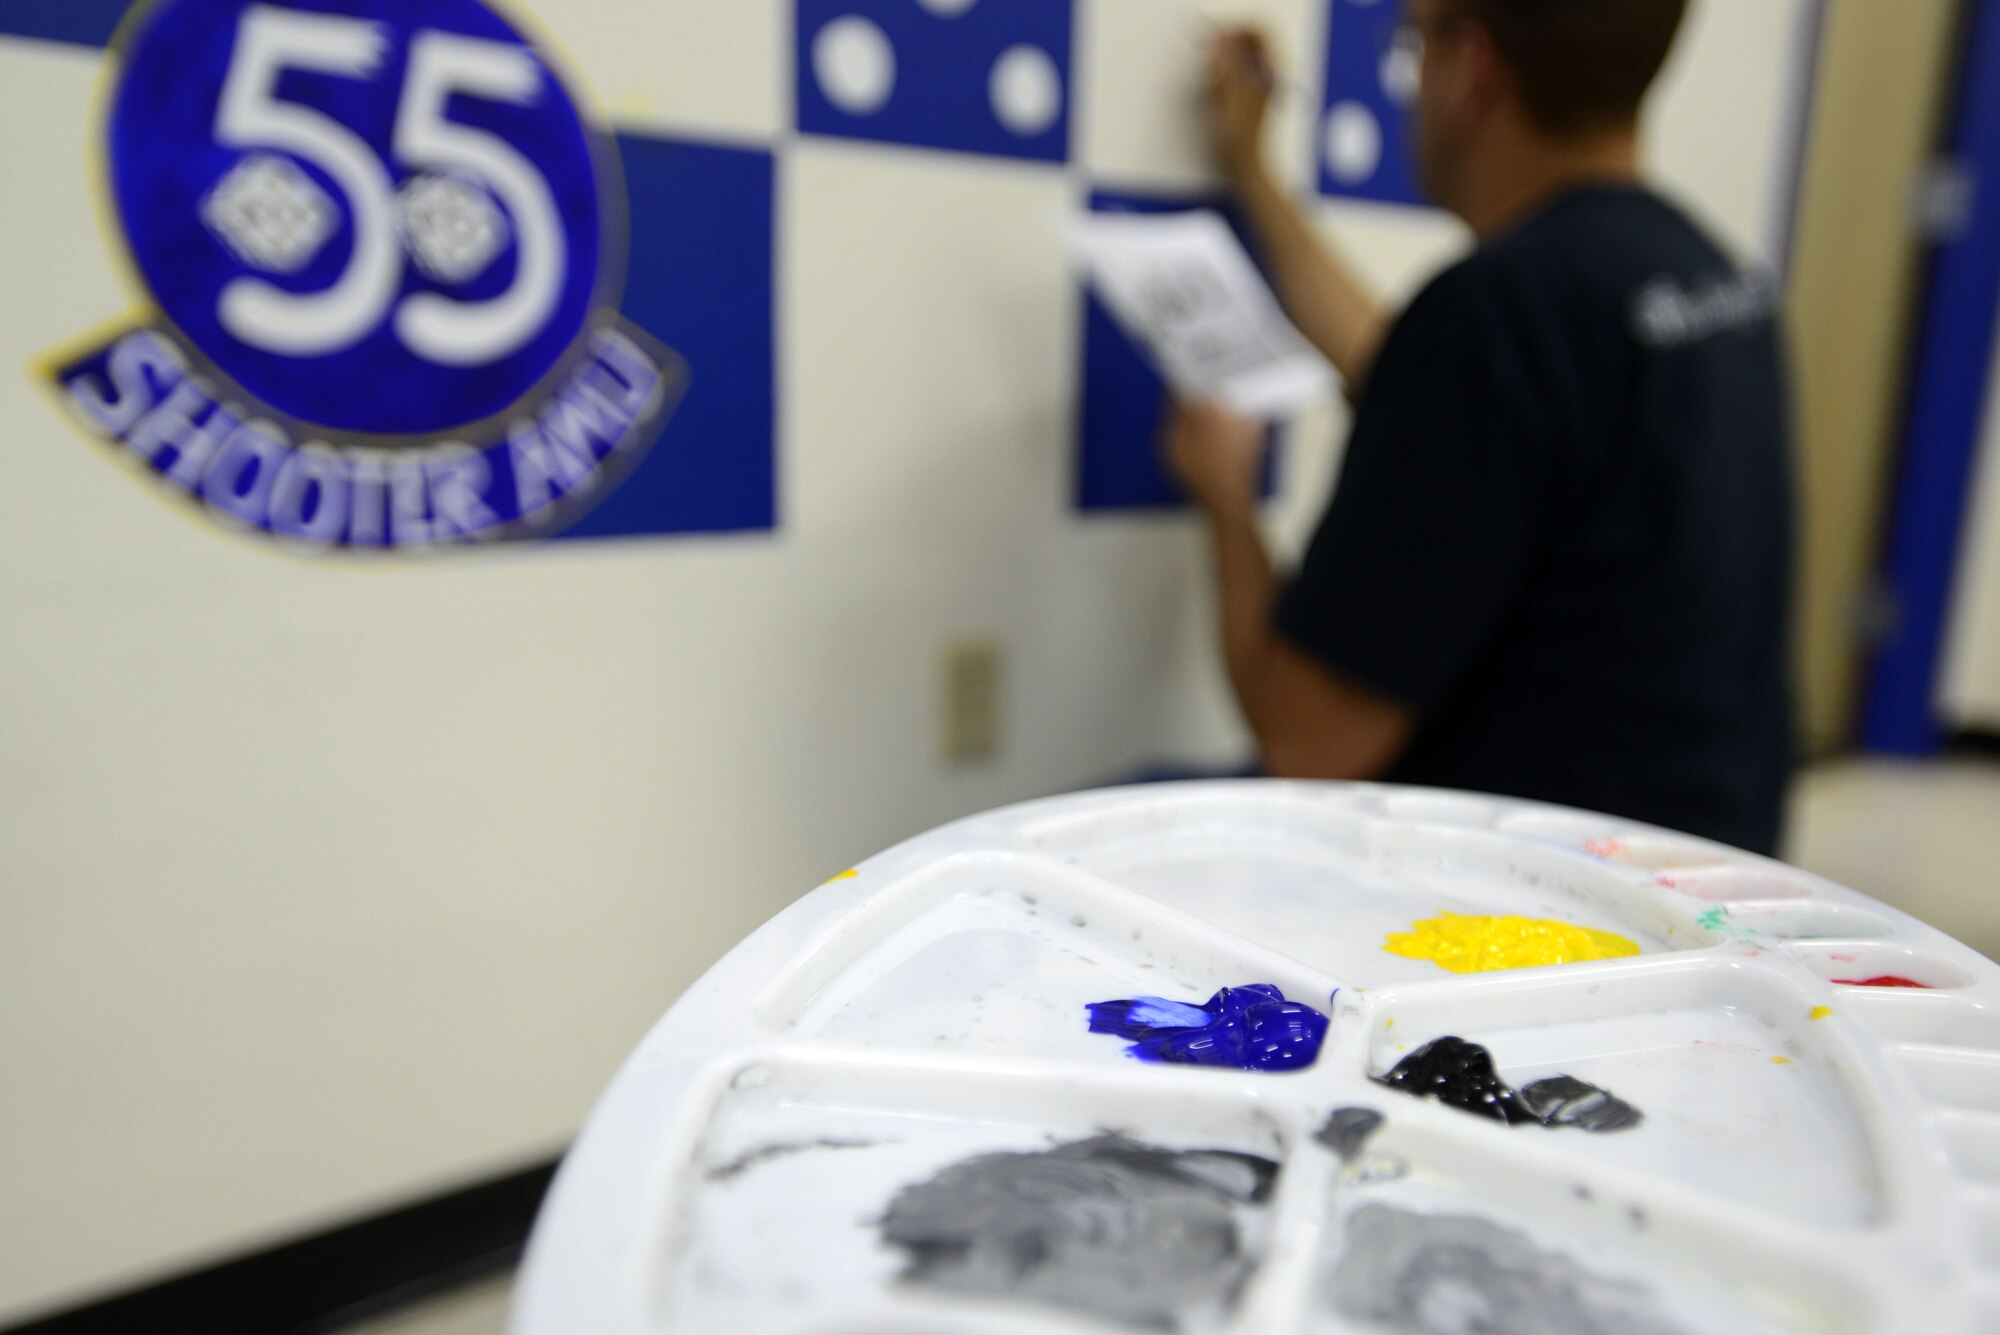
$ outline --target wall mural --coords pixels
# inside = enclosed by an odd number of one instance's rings
[[[46,371],[84,429],[215,521],[307,551],[429,548],[509,538],[767,529],[774,523],[771,154],[599,131],[570,82],[525,33],[480,0],[352,0],[316,10],[238,0],[159,0],[135,7],[117,30],[104,127],[104,184],[142,305],[119,329],[48,357]],[[64,31],[30,34],[87,41],[94,31],[74,14]],[[636,218],[647,245],[627,253],[628,217]]]
[[[579,538],[770,530],[776,526],[776,171],[773,150],[599,129],[584,90],[525,28],[482,0],[317,0],[311,6],[220,0],[90,0],[58,8],[0,0],[0,31],[112,46],[113,69],[102,129],[104,189],[141,307],[119,327],[50,356],[44,369],[81,426],[169,494],[217,522],[307,551],[419,549],[515,538]],[[1011,159],[1079,172],[1071,161],[1073,0],[799,0],[794,8],[794,109],[801,134]],[[1319,150],[1320,192],[1402,203],[1417,199],[1402,147],[1413,54],[1395,43],[1392,6],[1332,0]],[[1154,371],[1086,293],[1077,293],[1083,328],[1073,504],[1082,512],[1177,505],[1153,452],[1162,392]],[[1095,191],[1092,209],[1213,207],[1215,199]]]

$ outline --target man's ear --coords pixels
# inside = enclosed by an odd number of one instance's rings
[[[1506,104],[1517,100],[1514,75],[1490,29],[1476,20],[1462,22],[1460,33],[1456,34],[1459,47],[1456,55],[1459,66],[1457,86],[1463,102],[1459,111],[1476,120],[1485,120]]]

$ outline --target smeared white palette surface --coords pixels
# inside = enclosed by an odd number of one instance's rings
[[[886,1222],[893,1203],[1001,1152],[1061,1157],[1109,1133],[1177,1165],[1217,1151],[1281,1164],[1269,1199],[1235,1216],[1244,1274],[1218,1299],[1159,1307],[1184,1332],[1445,1331],[1614,1322],[1624,1335],[1687,1331],[1981,1332],[2000,1314],[2000,973],[1978,954],[1866,896],[1761,858],[1613,818],[1470,795],[1352,785],[1247,782],[1162,786],[1049,800],[970,819],[896,847],[818,889],[737,948],[664,1016],[608,1090],[566,1163],[536,1229],[514,1311],[516,1333],[1090,1331],[1146,1328],[1114,1295],[1093,1313],[1024,1260],[1023,1298],[938,1285]],[[1147,1064],[1086,1027],[1085,1003],[1151,993],[1197,1003],[1219,987],[1271,982],[1332,1018],[1318,1063],[1287,1076]],[[1373,1082],[1401,1058],[1441,1034],[1483,1045],[1511,1087],[1560,1073],[1603,1087],[1643,1112],[1641,1125],[1612,1133],[1501,1123]],[[1554,919],[1629,937],[1636,957],[1465,976],[1383,950],[1385,937],[1441,912]],[[1383,1121],[1351,1159],[1315,1136],[1335,1109],[1369,1109]],[[1091,1205],[1049,1205],[1097,1219],[1116,1248],[1122,1208],[1116,1186]],[[1928,991],[1845,986],[1849,968],[1934,983]]]

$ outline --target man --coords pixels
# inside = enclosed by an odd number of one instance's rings
[[[1777,840],[1790,753],[1786,660],[1790,598],[1789,422],[1770,283],[1741,274],[1692,223],[1640,182],[1638,127],[1642,100],[1671,47],[1686,0],[1412,0],[1403,39],[1422,45],[1416,127],[1424,188],[1476,234],[1476,251],[1432,282],[1393,324],[1265,171],[1259,140],[1273,77],[1258,37],[1238,31],[1217,38],[1207,93],[1219,152],[1293,320],[1343,373],[1356,413],[1338,488],[1300,567],[1281,588],[1254,523],[1261,430],[1206,404],[1177,407],[1166,436],[1169,461],[1210,522],[1220,586],[1224,645],[1232,686],[1273,775],[1370,778],[1482,790],[1600,809],[1770,852]]]

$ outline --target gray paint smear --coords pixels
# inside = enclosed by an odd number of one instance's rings
[[[1656,1303],[1642,1286],[1597,1277],[1567,1258],[1541,1250],[1528,1235],[1476,1216],[1418,1213],[1372,1203],[1351,1214],[1345,1226],[1345,1247],[1331,1278],[1331,1300],[1339,1313],[1401,1335],[1685,1335],[1684,1329],[1655,1314]]]
[[[732,1160],[709,1169],[705,1176],[708,1182],[721,1182],[730,1180],[752,1169],[774,1160],[821,1149],[829,1150],[869,1148],[883,1142],[871,1140],[822,1138],[813,1141],[774,1143],[751,1150]]]
[[[962,1295],[1023,1298],[1142,1329],[1177,1330],[1190,1315],[1225,1312],[1256,1262],[1242,1250],[1237,1214],[1267,1203],[1279,1165],[1259,1156],[1221,1151],[1174,1151],[1148,1146],[1119,1135],[1105,1135],[1039,1152],[984,1154],[946,1167],[930,1180],[900,1189],[881,1223],[883,1239],[910,1255],[901,1277],[908,1282]]]
[[[1517,1091],[1518,1101],[1546,1126],[1574,1126],[1591,1133],[1611,1132],[1638,1126],[1643,1120],[1643,1114],[1637,1108],[1603,1089],[1571,1076],[1557,1075],[1532,1082]]]
[[[1335,1152],[1344,1164],[1352,1164],[1366,1143],[1379,1129],[1385,1121],[1383,1114],[1372,1109],[1357,1107],[1347,1107],[1334,1110],[1313,1138]]]

